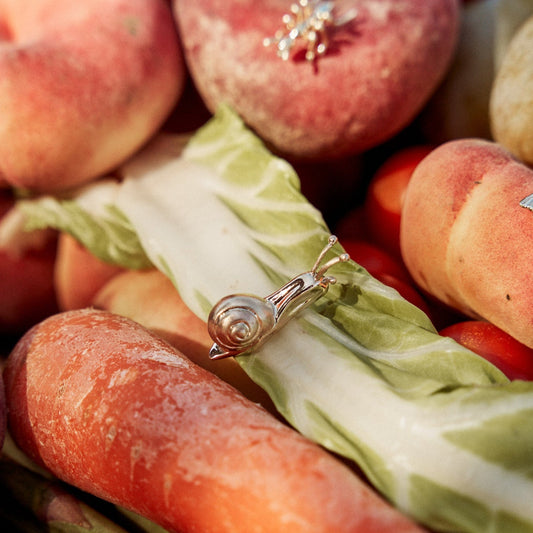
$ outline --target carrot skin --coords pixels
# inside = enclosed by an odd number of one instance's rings
[[[190,361],[164,341],[130,319],[92,308],[56,314],[31,329],[17,344],[8,359],[4,373],[10,430],[19,447],[59,478],[83,490],[137,512],[172,532],[230,532],[353,533],[414,532],[422,530],[379,497],[343,463],[275,418],[227,384]]]

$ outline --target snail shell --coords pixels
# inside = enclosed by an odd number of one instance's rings
[[[252,295],[229,295],[220,300],[213,308],[210,313],[208,323],[208,330],[211,337],[219,347],[229,352],[242,352],[255,345],[266,335],[271,332],[276,323],[276,308],[273,303],[263,298]]]

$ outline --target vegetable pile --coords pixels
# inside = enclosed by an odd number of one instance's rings
[[[355,461],[379,490],[405,512],[435,529],[461,528],[471,531],[507,531],[533,523],[529,501],[533,488],[529,475],[531,442],[530,423],[533,406],[533,384],[510,380],[484,359],[436,332],[427,316],[353,262],[332,268],[337,282],[312,309],[290,323],[256,352],[237,358],[243,369],[269,393],[281,413],[300,432],[331,450]],[[100,182],[63,202],[51,197],[20,203],[31,227],[52,226],[71,233],[99,256],[133,269],[153,264],[170,278],[189,307],[204,320],[217,299],[232,292],[268,293],[313,263],[329,233],[318,211],[299,193],[296,175],[284,161],[274,157],[228,108],[221,108],[217,115],[192,138],[178,157],[179,140],[161,139],[123,167],[123,183]]]
[[[0,94],[7,114],[0,136],[7,157],[0,164],[0,344],[3,372],[0,382],[0,520],[14,531],[184,532],[421,533],[533,533],[533,343],[532,339],[533,139],[527,120],[533,114],[533,3],[529,0],[355,0],[336,2],[273,0],[259,7],[253,0],[135,1],[113,0],[98,7],[53,0],[38,0],[23,18],[12,0],[0,0]],[[333,233],[339,238],[323,258],[328,268],[328,291],[259,344],[234,357],[211,361],[208,321],[214,305],[228,295],[268,296],[295,277],[310,271]],[[102,52],[106,47],[122,57],[111,70]],[[302,20],[325,17],[313,31]],[[95,34],[80,31],[93,21]],[[32,114],[26,129],[20,118]]]

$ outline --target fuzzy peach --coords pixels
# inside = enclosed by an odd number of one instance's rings
[[[96,257],[71,236],[65,233],[61,233],[58,238],[57,254],[54,266],[54,283],[59,309],[63,311],[83,308],[89,306],[97,292],[113,277],[123,271],[123,267],[104,262]]]
[[[288,60],[279,59],[274,46],[265,47],[263,41],[282,27],[282,16],[289,11],[290,2],[279,0],[258,3],[254,0],[199,0],[188,2],[175,0],[173,4],[189,69],[199,91],[211,112],[221,103],[229,104],[272,148],[288,157],[315,160],[333,158],[361,152],[386,140],[406,126],[422,108],[445,74],[453,54],[458,32],[458,2],[453,0],[354,0],[334,8],[333,16],[339,21],[352,9],[357,10],[355,18],[327,29],[329,49],[312,63],[305,59],[305,51],[298,41]]]
[[[401,249],[406,266],[419,286],[445,303],[472,317],[486,319],[528,346],[533,347],[533,268],[533,212],[519,203],[533,192],[533,171],[518,161],[506,150],[494,142],[474,139],[464,139],[449,142],[432,151],[415,169],[406,192],[401,221]]]
[[[0,99],[2,110],[0,125],[0,182],[7,182],[14,186],[40,190],[54,190],[79,184],[111,170],[135,151],[159,128],[175,105],[182,91],[186,73],[176,28],[170,7],[164,0],[92,0],[88,2],[73,2],[69,0],[34,0],[29,3],[16,0],[0,0]]]
[[[54,265],[56,256],[56,235],[54,231],[31,245],[25,245],[16,251],[0,248],[0,335],[16,336],[22,333],[39,321],[57,312],[58,308],[55,292],[53,278]],[[2,190],[0,194],[0,220],[9,213],[14,204],[14,198],[10,191]]]

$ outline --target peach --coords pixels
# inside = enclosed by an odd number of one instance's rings
[[[21,333],[41,320],[55,313],[58,309],[54,291],[53,278],[53,266],[55,257],[53,243],[43,249],[27,252],[23,257],[12,257],[4,252],[0,252],[0,333],[14,335]]]
[[[282,16],[289,11],[290,2],[283,0],[260,2],[253,0],[198,0],[187,2],[175,0],[173,4],[186,60],[193,79],[208,108],[213,111],[222,103],[228,104],[279,154],[296,159],[328,159],[360,153],[388,139],[405,127],[421,109],[444,76],[452,57],[457,38],[459,13],[457,0],[356,0],[334,8],[334,16],[339,22],[352,7],[358,11],[356,17],[342,24],[327,27],[329,47],[325,54],[311,62],[305,59],[305,52],[298,42],[288,60],[284,61],[277,55],[275,46],[264,47],[263,40],[274,35],[282,25]]]
[[[56,235],[54,231],[46,238],[37,243],[26,246],[20,252],[14,253],[10,250],[0,249],[0,334],[14,336],[19,335],[41,320],[57,312],[58,308],[53,281],[53,272],[56,254]],[[10,210],[14,203],[13,195],[8,191],[0,191],[0,218],[4,217]]]
[[[533,100],[531,96],[533,92],[533,14],[526,21],[512,38],[505,53],[493,85],[490,103],[490,112],[491,126],[494,139],[502,144],[516,156],[528,164],[533,164],[533,130],[531,126],[533,119]]]
[[[273,413],[277,412],[267,393],[253,382],[235,360],[231,358],[215,361],[209,359],[208,354],[213,342],[208,333],[206,324],[187,307],[172,284],[170,280],[157,270],[148,270],[144,271],[127,271],[113,278],[98,292],[93,300],[93,306],[134,320],[166,340],[196,364],[208,370],[236,388],[253,401],[262,405]]]
[[[97,292],[113,277],[124,270],[122,267],[104,262],[96,257],[71,236],[65,233],[60,233],[58,240],[57,254],[54,269],[54,283],[59,309],[63,311],[83,308],[89,306]]]
[[[448,305],[471,317],[486,319],[528,346],[533,348],[533,246],[533,212],[519,203],[533,192],[533,171],[518,161],[504,148],[490,140],[462,139],[443,144],[430,153],[416,168],[408,185],[403,207],[401,225],[401,248],[404,261],[413,278],[421,288]]]
[[[73,2],[69,0],[34,0],[29,3],[16,0],[0,0],[0,100],[2,104],[2,119],[0,123],[0,182],[7,182],[14,186],[38,190],[57,190],[86,182],[113,169],[146,142],[160,127],[177,102],[183,89],[186,73],[176,28],[169,4],[163,0],[92,0],[88,2]]]

